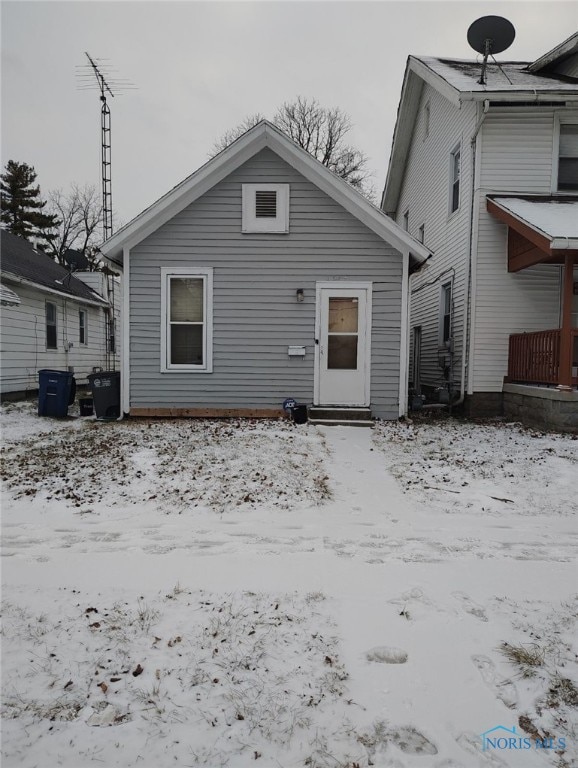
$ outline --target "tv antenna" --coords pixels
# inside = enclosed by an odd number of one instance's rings
[[[467,39],[470,46],[484,57],[480,78],[477,82],[485,85],[485,80],[488,57],[501,52],[509,48],[515,37],[515,29],[511,22],[503,17],[491,15],[479,18],[470,25],[467,34]]]
[[[136,88],[130,81],[118,77],[114,68],[104,59],[93,59],[88,52],[84,52],[89,63],[77,67],[77,77],[79,81],[79,90],[96,90],[100,91],[101,111],[101,155],[103,235],[105,241],[113,234],[112,182],[111,177],[111,117],[110,108],[107,101],[108,96],[113,97],[123,91]]]

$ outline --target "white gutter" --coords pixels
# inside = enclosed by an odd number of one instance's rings
[[[475,203],[477,199],[475,193],[476,171],[476,157],[478,149],[478,141],[479,133],[489,109],[489,101],[485,99],[482,112],[469,142],[472,148],[472,174],[469,231],[469,257],[467,262],[466,289],[464,302],[462,344],[462,352],[460,386],[460,398],[454,403],[450,403],[450,408],[458,406],[464,402],[466,395],[466,379],[470,355],[470,351],[468,342],[471,330],[471,316],[472,280],[474,245],[473,230]]]
[[[402,256],[402,290],[401,313],[400,336],[400,359],[399,406],[398,417],[406,416],[408,409],[408,389],[409,367],[409,311],[410,307],[409,296],[409,284],[410,280],[409,271],[409,262],[410,256],[409,251],[405,251]]]

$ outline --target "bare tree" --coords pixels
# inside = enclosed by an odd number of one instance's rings
[[[369,181],[371,175],[367,168],[367,158],[362,152],[347,144],[346,137],[352,127],[350,117],[338,107],[330,108],[322,107],[317,100],[298,97],[295,101],[284,103],[276,112],[272,121],[278,128],[332,171],[345,180],[370,199],[374,198],[375,193]],[[247,117],[236,127],[228,131],[213,145],[213,155],[218,153],[263,119],[263,115],[257,113]]]
[[[82,187],[74,184],[68,194],[59,189],[49,192],[47,209],[58,218],[60,225],[53,231],[45,252],[61,264],[65,264],[65,254],[70,249],[78,251],[86,257],[91,271],[100,269],[100,262],[97,255],[98,251],[97,245],[102,241],[102,202],[95,186],[89,184]]]

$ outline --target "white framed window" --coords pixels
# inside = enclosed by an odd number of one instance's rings
[[[45,305],[46,331],[46,349],[57,349],[57,306],[52,302],[47,301]]]
[[[423,136],[424,142],[428,138],[430,130],[431,108],[429,100],[425,105],[424,108]]]
[[[460,200],[461,161],[461,148],[459,144],[451,153],[450,158],[450,213],[454,212],[459,208]]]
[[[578,121],[574,122],[559,122],[559,141],[557,161],[557,176],[556,191],[563,192],[578,192]]]
[[[452,282],[451,281],[441,285],[440,308],[439,333],[439,342],[440,346],[448,346],[452,335]]]
[[[212,330],[213,268],[161,268],[161,372],[193,372],[208,373],[212,372]]]
[[[87,344],[87,311],[80,309],[79,312],[79,342],[82,346]]]
[[[289,184],[242,184],[242,232],[247,233],[285,233],[289,231]]]

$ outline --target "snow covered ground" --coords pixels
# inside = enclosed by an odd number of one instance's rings
[[[374,429],[296,427],[282,422],[240,422],[47,420],[37,418],[29,404],[3,407],[2,612],[3,766],[217,766],[440,768],[578,766],[578,697],[576,480],[578,473],[578,441],[503,424],[472,425],[455,421],[379,425]]]

